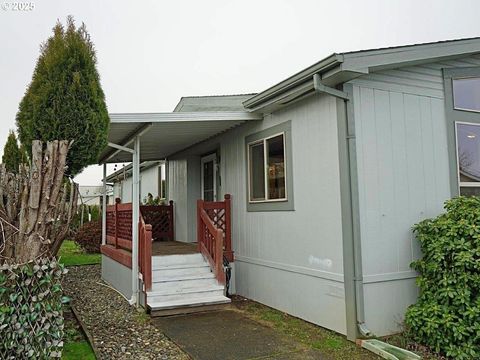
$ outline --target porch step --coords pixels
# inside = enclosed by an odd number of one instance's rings
[[[161,280],[163,279],[185,277],[204,274],[210,274],[212,269],[206,264],[200,264],[194,265],[188,267],[178,266],[172,268],[168,267],[161,268],[161,269],[157,268],[153,269],[152,272],[153,282],[157,279]]]
[[[201,267],[205,267],[209,268],[208,264],[202,261],[202,262],[187,264],[183,264],[155,266],[154,268],[152,265],[152,270],[166,270],[179,269],[183,269]]]
[[[152,268],[155,268],[159,266],[172,266],[176,265],[189,264],[202,263],[205,261],[201,253],[197,253],[195,254],[173,255],[156,256],[152,256]]]
[[[166,303],[170,301],[181,300],[191,300],[203,297],[219,296],[223,297],[224,293],[224,286],[213,285],[204,288],[198,287],[187,289],[182,289],[182,291],[171,290],[169,291],[161,291],[149,292],[148,295],[149,303]]]
[[[230,299],[224,296],[224,286],[218,283],[213,274],[208,263],[201,254],[187,254],[183,255],[177,255],[155,256],[152,260],[152,287],[151,291],[147,292],[147,304],[152,316],[164,316],[210,310],[219,306],[230,303]]]
[[[152,278],[152,283],[173,282],[189,280],[208,279],[212,279],[214,278],[214,274],[210,272],[206,272],[204,273],[200,273],[178,274],[171,274],[167,275],[161,274],[155,274]]]
[[[218,285],[218,284],[215,278],[211,277],[212,278],[200,279],[196,279],[176,281],[152,282],[152,288],[151,293],[159,292],[170,292],[175,291],[179,292],[190,289],[195,288],[207,288],[214,285]]]
[[[214,295],[216,296],[187,297],[182,299],[166,301],[156,302],[149,302],[147,306],[151,309],[152,316],[166,316],[176,314],[193,312],[197,310],[203,311],[208,310],[208,307],[216,305],[221,305],[230,303],[232,301],[230,299],[222,295]],[[170,311],[163,312],[167,310]],[[175,310],[174,312],[170,310]]]

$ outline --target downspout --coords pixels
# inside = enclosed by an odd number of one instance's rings
[[[313,77],[315,93],[326,94],[337,98],[337,110],[339,138],[340,175],[341,189],[343,248],[344,278],[347,326],[347,338],[353,342],[360,336],[368,337],[373,335],[365,323],[363,284],[363,278],[359,222],[358,193],[358,183],[356,153],[355,126],[351,93],[329,87],[321,83],[320,74],[315,74]]]

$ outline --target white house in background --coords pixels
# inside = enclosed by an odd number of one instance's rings
[[[163,161],[147,161],[140,164],[140,197],[141,201],[147,198],[148,194],[152,194],[153,198],[159,197],[162,198],[165,191],[162,187],[165,182],[161,183],[165,178],[165,166]],[[131,202],[132,198],[132,164],[128,164],[111,174],[106,179],[108,183],[113,185],[113,198],[120,198],[122,202]]]
[[[480,194],[480,149],[480,38],[458,40],[334,54],[255,95],[183,98],[173,113],[111,114],[109,137],[111,147],[103,152],[101,163],[112,163],[132,160],[147,161],[166,159],[168,189],[167,198],[174,201],[175,237],[178,242],[204,244],[206,232],[214,240],[204,204],[196,201],[221,201],[225,194],[231,194],[231,240],[234,253],[231,291],[346,335],[351,340],[370,332],[380,336],[397,332],[406,309],[417,297],[416,274],[408,265],[422,254],[411,230],[413,224],[442,212],[444,201],[459,194]],[[103,277],[135,302],[141,292],[150,310],[205,305],[212,299],[197,293],[193,298],[184,293],[181,281],[201,279],[202,259],[194,258],[196,273],[177,262],[189,260],[181,255],[169,262],[167,256],[153,256],[153,285],[144,286],[151,272],[141,263],[140,283],[137,263],[138,233],[134,230],[130,245],[133,256],[126,249],[121,255],[130,261],[119,262],[112,245],[105,240],[103,260]],[[134,197],[131,209],[138,211],[138,198]],[[175,265],[168,276],[165,264]],[[195,281],[196,290],[207,285]],[[214,272],[216,264],[214,260],[210,265]],[[208,258],[213,253],[201,251]],[[181,276],[190,273],[190,280]]]
[[[92,205],[96,205],[100,206],[102,203],[103,190],[103,186],[97,186],[79,185],[79,193],[78,204]],[[108,204],[113,204],[113,188],[110,186],[108,186],[107,191],[107,200]]]

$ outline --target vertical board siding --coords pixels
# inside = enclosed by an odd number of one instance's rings
[[[196,162],[191,156],[205,153],[219,144],[221,184],[219,196],[228,193],[232,194],[232,243],[235,254],[235,288],[237,293],[341,333],[345,333],[345,305],[343,281],[343,258],[337,126],[336,119],[336,100],[327,96],[313,96],[286,109],[266,116],[263,121],[247,123],[174,156]],[[245,137],[249,135],[290,120],[292,128],[292,162],[286,165],[293,167],[293,180],[295,211],[247,212],[247,186]],[[178,211],[176,218],[185,217],[185,212]],[[200,188],[188,174],[188,180]],[[170,172],[173,178],[181,175]]]
[[[469,58],[382,71],[353,80],[354,117],[356,126],[357,154],[363,269],[365,288],[365,309],[367,324],[376,335],[385,335],[396,331],[407,306],[416,300],[417,292],[414,280],[415,274],[410,268],[410,263],[421,256],[419,246],[411,231],[413,225],[424,219],[436,216],[443,211],[443,204],[450,196],[449,169],[442,69],[446,67],[480,66],[480,54]],[[402,298],[396,300],[387,294],[401,294]]]

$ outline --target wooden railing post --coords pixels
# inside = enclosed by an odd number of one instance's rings
[[[115,200],[114,211],[115,230],[114,239],[114,244],[115,248],[118,248],[118,204],[119,204],[121,200],[120,198],[116,198]]]
[[[144,231],[143,238],[144,242],[143,247],[143,279],[145,286],[146,291],[151,290],[152,284],[152,226],[149,224],[144,224]]]
[[[223,232],[220,228],[216,230],[215,239],[215,266],[216,264],[215,274],[217,279],[221,284],[225,284],[226,280],[224,271],[223,270]]]
[[[225,207],[225,246],[224,253],[226,257],[229,262],[233,262],[234,258],[232,249],[231,230],[231,196],[230,194],[226,194],[224,195]]]
[[[198,201],[197,199],[197,239],[198,251],[201,252],[201,244],[203,239],[202,236],[202,226],[201,211],[203,210],[203,206],[204,200],[199,199]]]
[[[175,232],[174,225],[175,227],[174,218],[174,213],[173,200],[171,200],[169,201],[170,219],[170,227],[169,225],[170,231],[170,239],[171,241],[175,241],[175,235],[174,237]]]

